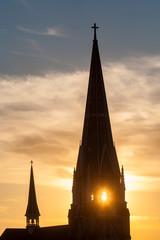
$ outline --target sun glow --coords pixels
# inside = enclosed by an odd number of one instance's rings
[[[102,192],[102,196],[101,197],[102,201],[106,202],[107,200],[107,196],[106,192]]]
[[[92,193],[91,195],[91,201],[95,200],[94,199],[94,195]]]
[[[107,192],[103,190],[99,190],[94,196],[93,192],[90,197],[91,201],[95,201],[100,203],[104,202],[102,203],[107,202],[108,202],[108,193]]]

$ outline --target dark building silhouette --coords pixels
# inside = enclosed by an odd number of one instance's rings
[[[125,193],[124,170],[120,171],[116,151],[113,140],[106,97],[101,64],[96,33],[96,24],[93,25],[94,35],[90,72],[87,99],[83,131],[82,138],[82,142],[80,146],[76,169],[74,170],[72,194],[73,194],[73,201],[68,215],[69,221],[69,225],[45,228],[39,228],[39,211],[37,206],[32,165],[31,168],[31,175],[28,205],[26,213],[27,221],[27,229],[6,229],[1,238],[9,240],[12,239],[59,239],[82,240],[130,240],[130,216],[125,199]]]

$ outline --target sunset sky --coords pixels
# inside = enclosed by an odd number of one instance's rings
[[[133,240],[144,240],[160,239],[160,84],[160,0],[154,0],[33,0],[0,0],[0,235],[5,228],[16,227],[25,227],[25,213],[27,205],[30,169],[30,160],[34,161],[34,172],[38,204],[41,215],[40,220],[40,226],[49,226],[67,223],[67,217],[71,202],[72,173],[76,164],[79,145],[82,132],[89,73],[93,34],[92,26],[95,21],[99,27],[97,34],[112,127],[113,136],[117,151],[120,166],[124,164],[126,185],[126,198],[131,215],[131,235]]]

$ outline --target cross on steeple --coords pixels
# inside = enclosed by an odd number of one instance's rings
[[[96,26],[96,23],[93,24],[95,25],[91,27],[94,29],[94,40],[96,40],[96,29],[100,28]]]
[[[31,166],[34,162],[31,160],[31,162],[30,160]]]

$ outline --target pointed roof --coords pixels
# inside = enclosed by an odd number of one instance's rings
[[[30,179],[29,194],[28,200],[28,204],[25,216],[30,217],[35,217],[35,218],[39,216],[40,216],[40,214],[37,203],[36,196],[35,186],[34,181],[33,168],[32,163],[33,163],[31,160],[31,166]]]
[[[109,114],[105,90],[103,77],[101,64],[96,33],[97,27],[95,23],[93,27],[94,29],[94,36],[92,52],[91,61],[89,81],[87,98],[85,115],[83,132],[82,137],[83,157],[79,158],[78,162],[77,167],[83,165],[83,169],[86,169],[88,167],[85,165],[90,165],[90,170],[93,177],[100,175],[101,166],[105,166],[105,168],[108,168],[106,172],[110,175],[114,174],[119,175],[120,174],[118,162],[114,145],[112,135]],[[83,161],[81,164],[79,161]]]

